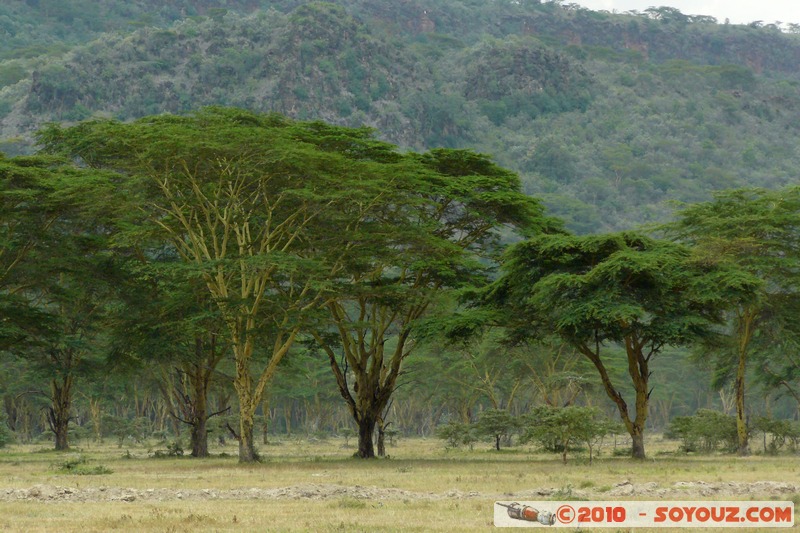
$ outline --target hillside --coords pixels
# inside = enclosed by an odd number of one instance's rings
[[[539,196],[577,232],[594,232],[630,227],[668,217],[670,200],[693,201],[707,198],[712,190],[750,185],[774,188],[795,180],[800,161],[800,37],[774,28],[720,24],[706,17],[689,17],[671,8],[660,8],[636,15],[611,15],[553,2],[452,0],[410,1],[342,0],[330,4],[287,1],[172,2],[167,9],[157,2],[15,0],[0,8],[0,29],[9,45],[0,58],[0,149],[13,153],[30,150],[30,134],[46,121],[76,121],[99,115],[128,119],[160,112],[179,113],[205,105],[226,104],[349,125],[367,124],[377,129],[381,137],[413,150],[437,146],[468,147],[491,154],[502,164],[521,173],[527,192]]]

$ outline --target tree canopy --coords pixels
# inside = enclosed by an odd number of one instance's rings
[[[748,297],[760,286],[757,279],[727,264],[710,261],[694,256],[688,247],[628,232],[600,236],[542,235],[513,246],[506,254],[501,277],[484,296],[486,302],[503,310],[503,320],[512,325],[512,336],[518,339],[533,339],[555,334],[571,345],[591,361],[599,374],[608,397],[616,404],[619,414],[633,440],[633,457],[645,458],[643,432],[647,416],[653,358],[666,346],[686,345],[714,334],[714,326],[722,323],[725,310],[733,303]],[[608,370],[608,350],[610,342],[624,346],[628,373],[633,390],[634,409],[630,410],[627,390],[611,380]]]
[[[92,121],[66,129],[55,126],[43,131],[39,138],[49,151],[69,153],[91,167],[118,170],[135,201],[119,223],[124,230],[117,241],[121,245],[169,246],[181,259],[186,281],[201,280],[222,316],[234,356],[240,415],[240,461],[255,460],[252,438],[253,416],[281,358],[288,352],[308,315],[321,302],[330,277],[336,275],[348,259],[349,235],[345,230],[364,219],[372,202],[391,186],[379,171],[395,164],[389,146],[371,141],[369,131],[330,127],[319,123],[296,123],[274,115],[259,115],[239,110],[215,108],[184,117],[170,116],[150,117],[128,124],[111,121]],[[253,366],[256,345],[267,342],[271,347],[266,363]]]
[[[774,191],[759,189],[741,189],[717,193],[714,200],[686,206],[678,212],[678,219],[667,227],[669,233],[679,240],[695,245],[704,255],[730,261],[761,281],[759,289],[747,300],[741,301],[731,309],[726,342],[707,345],[699,349],[701,356],[713,358],[716,369],[715,387],[719,388],[727,382],[733,381],[736,399],[738,446],[739,454],[749,454],[745,405],[746,371],[752,355],[756,356],[762,380],[775,386],[784,387],[791,394],[796,393],[794,349],[800,339],[800,330],[797,326],[797,294],[800,289],[800,189],[795,186]]]

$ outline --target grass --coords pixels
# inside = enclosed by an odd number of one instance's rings
[[[52,465],[52,468],[66,474],[81,475],[101,475],[114,473],[113,471],[103,465],[99,465],[89,466],[87,458],[78,454],[77,456],[68,457],[65,461]]]
[[[12,446],[0,452],[0,492],[42,485],[82,489],[108,487],[183,491],[210,489],[217,491],[255,488],[262,489],[311,486],[358,487],[408,491],[409,496],[386,498],[342,494],[320,499],[309,497],[262,499],[92,501],[88,502],[22,501],[0,502],[0,531],[49,531],[86,533],[96,531],[240,531],[487,531],[493,529],[493,502],[511,494],[527,493],[544,487],[554,492],[550,499],[573,499],[575,491],[593,491],[599,500],[617,484],[655,482],[664,487],[679,481],[736,482],[772,481],[796,483],[800,480],[800,461],[795,457],[758,457],[659,455],[656,451],[678,446],[655,437],[648,443],[651,459],[639,463],[613,455],[609,446],[591,466],[580,456],[563,465],[557,455],[542,454],[528,447],[514,447],[498,455],[487,446],[476,446],[475,450],[445,450],[439,440],[403,439],[388,449],[391,458],[366,461],[351,458],[354,448],[337,439],[314,443],[301,439],[282,439],[260,449],[265,462],[253,465],[238,465],[235,444],[211,447],[214,457],[200,461],[187,457],[152,458],[152,449],[145,446],[121,449],[112,444],[80,443],[69,453],[51,451],[44,445]],[[103,475],[81,475],[73,470],[101,468]],[[787,494],[779,497],[800,504],[800,494]]]

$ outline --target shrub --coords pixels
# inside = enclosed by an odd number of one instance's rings
[[[510,437],[517,429],[519,425],[518,422],[508,411],[499,409],[489,409],[480,414],[477,421],[474,425],[475,432],[479,436],[493,438],[496,450],[500,451],[500,442],[503,437]]]
[[[102,465],[88,466],[88,460],[82,455],[72,456],[63,462],[53,465],[55,469],[61,472],[74,475],[100,475],[113,473],[112,470]]]
[[[733,451],[737,449],[738,441],[735,417],[716,411],[705,409],[699,409],[694,416],[682,417],[676,417],[671,420],[665,436],[669,438],[682,440],[681,449],[686,452],[700,451],[708,453],[716,450],[721,447],[724,451]]]
[[[606,418],[601,416],[597,408],[574,406],[559,408],[547,406],[540,406],[526,416],[521,438],[521,442],[538,441],[547,451],[559,451],[562,455],[562,460],[566,464],[568,450],[580,444],[586,444],[589,449],[589,459],[591,464],[593,457],[593,448],[604,436],[619,431],[618,426]]]
[[[166,450],[156,450],[153,454],[153,458],[162,458],[181,457],[185,454],[181,443],[178,439],[169,444],[168,445]]]
[[[777,420],[766,417],[760,417],[755,420],[753,429],[763,433],[764,453],[773,454],[777,454],[788,442],[791,450],[796,450],[800,441],[800,424],[787,420],[779,419]],[[771,435],[768,443],[767,439],[767,435]]]
[[[478,439],[474,427],[470,424],[460,423],[452,421],[447,424],[438,426],[435,433],[437,437],[446,441],[446,448],[457,448],[463,445],[467,445],[472,449],[474,444]]]

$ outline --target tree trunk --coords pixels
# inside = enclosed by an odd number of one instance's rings
[[[95,437],[95,441],[101,443],[103,442],[102,429],[101,425],[102,417],[100,402],[98,398],[89,398],[90,413],[92,420],[93,430]]]
[[[395,388],[402,362],[411,351],[405,348],[410,335],[410,328],[404,326],[396,337],[392,351],[385,353],[386,335],[397,314],[389,312],[365,298],[359,300],[361,320],[372,317],[367,326],[358,326],[355,336],[347,314],[342,306],[335,302],[328,303],[328,307],[339,330],[343,354],[341,366],[338,360],[338,350],[334,350],[330,343],[315,332],[311,332],[327,355],[340,392],[359,428],[359,457],[366,458],[374,457],[372,437],[376,422],[388,405]],[[420,305],[408,320],[417,318],[427,305]],[[351,391],[347,379],[349,371],[355,378]]]
[[[52,397],[52,405],[48,412],[48,421],[51,429],[55,436],[55,450],[64,451],[69,449],[68,431],[69,421],[70,421],[72,376],[66,375],[60,384],[55,378],[51,383]]]
[[[236,437],[239,444],[239,463],[252,463],[258,461],[258,457],[255,447],[253,438],[254,428],[254,415],[260,399],[252,397],[251,381],[248,370],[239,365],[237,360],[237,375],[234,383],[237,394],[239,398],[239,431]]]
[[[269,427],[270,412],[269,407],[269,399],[266,395],[262,403],[263,419],[262,429],[263,435],[262,433],[263,444],[265,445],[269,444],[269,439],[268,435]]]
[[[292,415],[291,404],[284,404],[284,417],[287,437],[291,437],[292,427],[292,423],[291,419]]]
[[[230,393],[220,393],[218,392],[216,396],[216,410],[219,414],[229,409]],[[221,430],[218,435],[218,443],[222,446],[226,445],[227,440],[225,431]]]
[[[240,412],[240,432],[238,437],[239,443],[239,463],[252,463],[257,462],[259,458],[254,445],[253,434],[254,424],[252,415],[247,416],[245,412]]]
[[[645,449],[644,444],[644,433],[640,430],[631,432],[632,442],[632,446],[631,457],[635,459],[646,459]]]
[[[745,409],[745,376],[748,351],[757,315],[757,311],[751,308],[746,308],[738,315],[737,333],[739,345],[738,346],[738,362],[734,388],[736,411],[738,450],[738,455],[743,456],[749,455],[750,451],[749,448]]]
[[[377,455],[380,457],[386,457],[385,440],[385,434],[383,429],[380,425],[378,428],[377,449]]]
[[[207,423],[207,419],[204,412],[202,417],[197,417],[195,424],[191,426],[191,434],[190,436],[192,448],[191,456],[198,458],[206,458],[209,456]]]
[[[375,454],[373,444],[373,435],[376,424],[376,416],[366,413],[357,421],[359,434],[358,437],[358,457],[363,458],[374,458]]]
[[[208,381],[207,373],[201,365],[197,365],[191,368],[190,378],[193,391],[193,398],[186,399],[192,404],[187,408],[191,415],[190,423],[191,431],[190,437],[192,450],[191,456],[199,458],[207,458],[209,455],[207,421],[208,419]]]
[[[471,423],[471,401],[468,399],[462,399],[459,403],[459,412],[462,423],[467,424]]]
[[[67,424],[56,428],[55,441],[55,450],[60,451],[64,451],[69,450],[68,435]]]
[[[741,357],[739,363],[737,370],[737,375],[735,384],[736,404],[736,419],[738,446],[738,456],[746,456],[750,453],[749,449],[748,434],[745,412],[745,358]]]
[[[496,434],[495,439],[496,440],[495,445],[496,451],[500,451],[500,440],[501,436]]]
[[[644,356],[642,343],[634,337],[625,337],[625,344],[628,363],[628,371],[634,386],[635,394],[635,407],[636,411],[633,419],[631,419],[627,404],[619,391],[615,388],[599,355],[599,346],[596,352],[584,345],[579,347],[582,353],[593,363],[600,374],[603,385],[609,398],[616,404],[622,420],[632,439],[631,457],[635,459],[646,459],[643,435],[648,412],[650,393],[648,385],[650,375],[649,366],[649,357]]]
[[[183,428],[180,420],[170,414],[171,412],[171,407],[167,403],[168,400],[164,399],[161,403],[163,404],[163,408],[159,409],[159,418],[165,423],[169,422],[172,427],[172,431],[176,439],[180,439],[181,433]]]
[[[379,457],[386,457],[385,442],[385,432],[386,426],[384,423],[383,417],[379,417],[377,421],[378,436],[377,441],[377,453]]]

